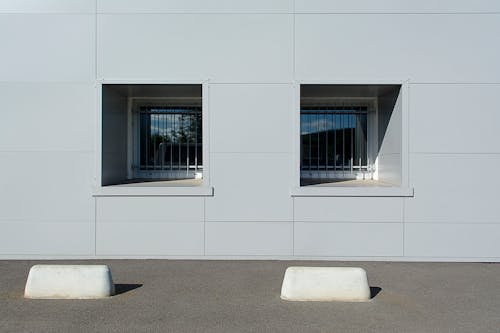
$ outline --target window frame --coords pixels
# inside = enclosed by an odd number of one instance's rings
[[[187,81],[179,80],[149,80],[145,81],[139,80],[100,80],[95,83],[96,95],[95,118],[94,120],[96,132],[95,148],[94,183],[92,191],[92,196],[96,197],[121,196],[135,197],[152,196],[213,196],[214,190],[211,185],[210,174],[210,150],[209,101],[209,85],[208,80]],[[102,186],[102,117],[103,113],[102,106],[102,94],[103,86],[109,84],[128,84],[132,85],[149,84],[196,84],[202,86],[202,141],[203,163],[203,178],[201,186],[140,186],[133,184],[129,186],[125,185],[127,184]],[[132,123],[133,103],[128,103],[128,137],[127,148],[128,152],[127,157],[129,169],[128,172],[131,172],[130,167],[133,161],[134,139],[133,127]]]
[[[294,105],[292,133],[293,151],[293,180],[290,192],[291,197],[401,197],[414,197],[414,190],[409,185],[409,84],[409,80],[302,80],[294,82]],[[321,186],[317,187],[313,186],[300,186],[301,164],[301,137],[300,133],[301,125],[301,96],[300,91],[301,85],[314,85],[312,84],[325,85],[373,85],[392,84],[401,86],[402,110],[401,130],[402,136],[401,167],[401,185],[388,187],[366,186]],[[368,141],[366,145],[372,145]]]

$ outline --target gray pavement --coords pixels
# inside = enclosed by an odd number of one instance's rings
[[[500,332],[500,264],[474,263],[313,262],[309,261],[188,261],[163,260],[94,260],[90,261],[0,261],[0,332],[302,332],[496,332]],[[110,265],[119,295],[103,300],[29,300],[22,297],[26,277],[30,267],[39,263],[102,263]],[[286,302],[279,298],[282,279],[286,267],[293,265],[318,266],[358,266],[366,269],[375,297],[369,302],[362,303],[316,302]]]

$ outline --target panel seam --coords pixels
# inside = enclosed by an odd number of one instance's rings
[[[94,197],[94,256],[97,256],[97,199],[98,198]]]

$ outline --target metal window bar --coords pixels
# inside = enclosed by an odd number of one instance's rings
[[[140,139],[139,156],[139,165],[138,169],[141,171],[154,171],[163,174],[168,171],[171,177],[168,178],[186,178],[203,169],[202,154],[202,112],[201,107],[195,106],[181,106],[177,107],[171,106],[160,107],[156,106],[139,107],[139,117],[140,121],[139,132]]]
[[[320,106],[316,107],[301,107],[301,171],[340,171],[343,175],[359,171],[370,171],[369,160],[367,154],[367,118],[368,108],[364,106],[329,106],[325,107]]]

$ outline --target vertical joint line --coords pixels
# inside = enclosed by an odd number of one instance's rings
[[[97,197],[94,197],[94,251],[93,256],[96,257],[97,255]]]
[[[295,256],[295,224],[294,207],[295,199],[296,198],[292,197],[292,256]]]
[[[296,23],[296,19],[295,6],[296,8],[295,0],[293,0],[292,29],[292,52],[293,50],[292,59],[292,77],[294,81],[296,77],[295,72],[296,65],[295,61],[296,53],[296,44],[295,46],[296,38],[296,29],[295,25]]]
[[[405,218],[405,210],[406,198],[402,198],[403,201],[402,206],[402,215],[403,213],[402,220],[403,224],[402,241],[402,255],[404,258],[405,254],[405,231],[406,227]]]
[[[203,256],[206,256],[206,197],[203,197]]]
[[[95,28],[94,35],[94,39],[95,37],[94,44],[95,48],[94,53],[94,57],[95,65],[94,63],[95,69],[95,80],[97,80],[98,76],[98,30],[97,32],[98,26],[97,10],[98,4],[98,0],[95,0],[94,22],[94,30]]]

